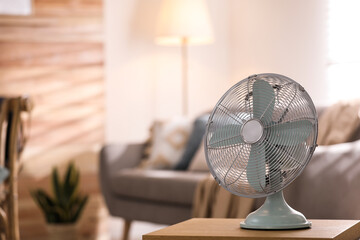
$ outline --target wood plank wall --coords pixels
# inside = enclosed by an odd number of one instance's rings
[[[27,152],[30,159],[39,156],[46,151],[68,144],[87,144],[102,143],[104,139],[104,66],[102,0],[33,0],[33,14],[29,16],[0,16],[0,95],[9,95],[28,94],[34,99],[35,105],[32,120],[31,137],[27,146]]]

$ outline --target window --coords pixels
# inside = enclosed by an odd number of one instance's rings
[[[327,72],[329,81],[329,98],[332,103],[342,99],[349,99],[360,98],[360,0],[329,0],[329,18],[328,23],[329,29],[329,64]]]
[[[31,14],[31,9],[32,3],[31,5],[31,0],[0,0],[0,14],[11,15],[27,15]]]

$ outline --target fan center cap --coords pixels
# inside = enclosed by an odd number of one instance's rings
[[[245,142],[250,144],[255,143],[260,140],[263,135],[264,129],[263,124],[257,119],[253,119],[246,121],[241,130],[241,134]]]

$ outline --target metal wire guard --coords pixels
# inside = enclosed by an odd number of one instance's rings
[[[290,78],[276,74],[261,74],[252,76],[237,83],[225,93],[215,106],[209,119],[205,136],[205,152],[207,163],[211,173],[221,186],[236,195],[248,197],[264,197],[281,190],[293,181],[303,170],[308,163],[316,147],[317,131],[317,119],[315,107],[310,97],[303,87]],[[254,120],[258,121],[262,127],[261,136],[253,142],[248,142],[244,133],[245,125]]]

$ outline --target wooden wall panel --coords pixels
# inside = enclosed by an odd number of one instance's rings
[[[25,157],[29,159],[34,158],[57,147],[69,144],[91,144],[102,143],[104,139],[104,66],[102,0],[33,0],[33,14],[29,16],[0,16],[0,95],[8,95],[29,94],[34,98],[35,106],[33,113],[31,137],[28,143]]]

